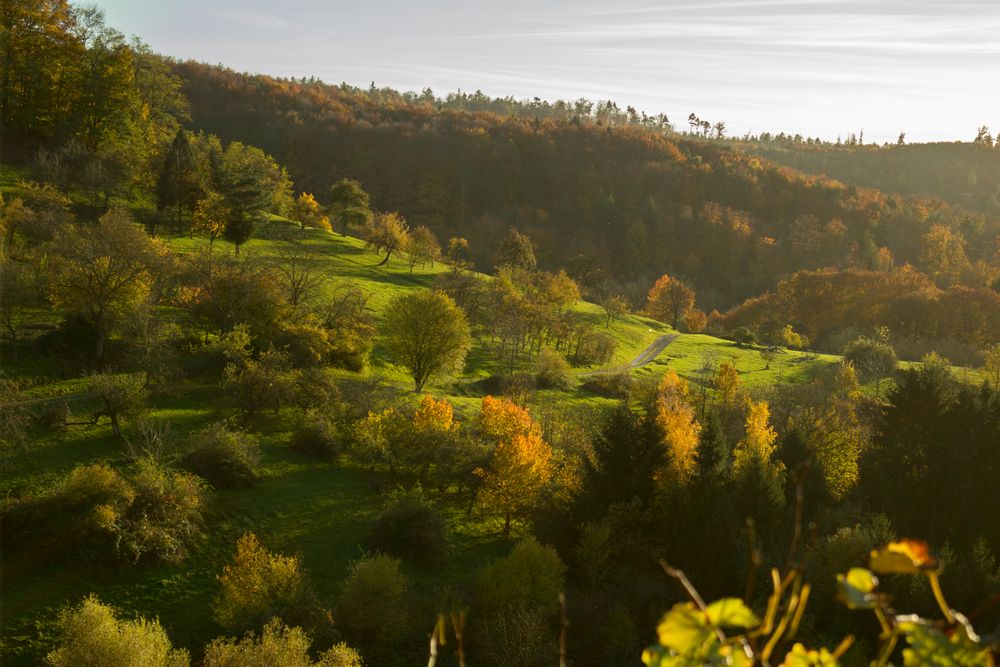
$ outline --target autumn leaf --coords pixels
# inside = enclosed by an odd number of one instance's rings
[[[870,562],[871,569],[880,574],[916,574],[928,571],[939,571],[940,567],[939,561],[931,554],[929,545],[925,542],[917,540],[904,539],[889,543],[884,549],[871,551]]]

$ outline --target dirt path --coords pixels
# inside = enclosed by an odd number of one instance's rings
[[[618,367],[612,367],[578,373],[579,377],[620,372],[622,370],[633,370],[648,364],[652,361],[672,342],[680,335],[675,333],[662,335],[655,340],[640,354],[626,365]]]

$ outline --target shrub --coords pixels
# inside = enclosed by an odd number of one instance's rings
[[[598,395],[613,398],[624,398],[628,396],[632,388],[634,381],[626,368],[619,371],[606,373],[601,372],[588,376],[583,383],[584,388]]]
[[[119,552],[133,562],[149,556],[163,560],[175,562],[184,558],[193,539],[199,534],[205,497],[203,484],[196,476],[171,470],[148,458],[138,461],[138,469],[132,480],[136,495],[134,500],[123,514],[115,519]]]
[[[338,605],[340,623],[348,637],[363,647],[379,651],[388,649],[390,644],[403,633],[408,616],[406,602],[408,583],[405,575],[401,572],[399,559],[380,554],[355,562],[352,566]]]
[[[147,458],[138,462],[136,471],[129,481],[109,466],[102,464],[77,467],[59,484],[47,493],[8,504],[3,511],[4,541],[18,539],[29,546],[34,553],[59,555],[72,550],[77,558],[88,559],[115,554],[134,562],[148,556],[170,561],[180,560],[186,553],[187,547],[199,531],[205,491],[196,477],[167,469]]]
[[[292,379],[291,369],[286,355],[271,349],[261,354],[257,360],[247,357],[235,361],[227,365],[224,370],[224,384],[230,391],[247,420],[266,409],[277,412],[292,395]]]
[[[39,495],[6,502],[2,510],[3,537],[4,545],[17,544],[39,555],[56,556],[72,550],[78,558],[88,559],[113,553],[114,517],[124,512],[134,499],[135,493],[131,486],[117,471],[104,464],[77,467],[52,489]]]
[[[267,550],[253,533],[246,533],[238,540],[234,561],[225,566],[219,578],[222,588],[213,605],[216,620],[227,629],[237,631],[258,627],[276,615],[290,624],[308,617],[313,608],[305,576],[302,571],[298,557],[276,554]]]
[[[757,340],[756,334],[748,328],[743,325],[732,330],[729,335],[729,338],[733,340],[737,345],[741,347],[755,344]]]
[[[370,541],[372,548],[389,554],[427,564],[439,564],[446,558],[448,545],[444,518],[432,505],[427,502],[419,491],[396,493],[386,505],[376,521]]]
[[[252,485],[256,480],[261,457],[259,443],[255,437],[243,431],[230,430],[224,423],[216,423],[192,435],[192,450],[186,458],[186,462],[196,473],[217,486],[223,487],[246,486]]]
[[[842,354],[861,374],[864,381],[883,378],[893,373],[899,364],[896,353],[889,344],[881,341],[863,337],[859,337],[847,345]]]
[[[570,390],[573,386],[573,380],[569,364],[559,352],[549,349],[544,349],[538,356],[535,362],[535,377],[536,383],[540,388]]]
[[[559,593],[563,591],[565,567],[554,548],[542,545],[532,538],[527,538],[521,542],[505,557],[488,566],[481,574],[478,581],[479,602],[488,610],[517,609],[548,611],[555,609]]]
[[[112,665],[116,667],[186,667],[189,663],[188,653],[181,649],[175,649],[157,620],[149,621],[141,617],[134,620],[118,620],[113,609],[103,604],[94,595],[84,599],[78,607],[64,610],[60,615],[57,625],[60,638],[59,647],[47,655],[46,664],[55,667],[103,667]]]
[[[302,422],[291,437],[290,445],[292,449],[331,462],[335,461],[340,451],[337,438],[338,434],[337,426],[334,420],[317,410],[310,410],[305,415]]]
[[[480,650],[485,664],[509,667],[540,667],[553,664],[557,662],[556,646],[552,639],[555,634],[545,615],[536,609],[508,608],[490,614],[481,626]]]
[[[335,646],[322,654],[316,663],[309,657],[310,639],[302,628],[285,626],[279,619],[272,619],[265,626],[259,638],[250,632],[240,641],[229,638],[217,638],[206,649],[203,663],[204,667],[362,667],[363,663],[357,651],[342,643]]]
[[[581,338],[573,357],[576,363],[582,365],[595,365],[608,363],[612,358],[617,347],[617,342],[614,337],[607,333],[598,331],[588,333]]]

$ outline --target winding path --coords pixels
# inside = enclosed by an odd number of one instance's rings
[[[624,366],[614,367],[610,367],[578,373],[580,377],[594,375],[616,373],[622,370],[633,370],[646,365],[652,361],[671,343],[681,334],[674,333],[662,335],[657,338],[641,353],[634,359]]]

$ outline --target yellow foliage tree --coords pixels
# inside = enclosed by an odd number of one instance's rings
[[[656,403],[656,419],[664,434],[664,440],[667,450],[668,474],[675,481],[685,485],[690,481],[696,468],[699,438],[701,427],[690,404],[688,384],[672,368],[664,376],[659,387]]]
[[[328,216],[324,215],[322,208],[311,193],[302,192],[295,201],[292,210],[292,216],[294,220],[298,221],[302,229],[308,227],[321,229],[325,231],[332,231],[331,223]]]
[[[454,422],[453,407],[446,399],[437,400],[428,394],[423,396],[420,404],[412,419],[412,424],[415,431],[423,433],[445,433],[450,431],[458,425]]]
[[[207,235],[210,241],[209,248],[213,246],[214,240],[220,237],[231,214],[230,210],[223,196],[219,192],[208,191],[196,204],[192,220],[192,228],[194,232]]]
[[[480,503],[504,517],[504,535],[508,535],[513,518],[524,514],[536,504],[541,493],[552,477],[552,449],[542,438],[536,428],[529,433],[516,433],[509,439],[500,441],[494,449],[488,469],[477,469],[476,474],[482,478],[483,484],[478,497]]]
[[[725,407],[730,407],[735,405],[740,388],[740,381],[738,372],[735,367],[731,362],[726,361],[721,363],[717,368],[713,383],[716,391],[717,398],[720,404]]]
[[[446,446],[452,436],[458,431],[459,423],[454,420],[453,407],[446,399],[435,400],[430,394],[424,395],[411,421],[408,436],[401,439],[402,457],[404,461],[420,470],[422,479],[426,477],[431,464],[440,457],[440,453]]]
[[[247,629],[258,625],[276,615],[283,616],[290,612],[298,611],[308,595],[308,586],[298,558],[269,552],[260,542],[254,533],[246,533],[237,542],[237,551],[233,562],[225,565],[219,578],[221,590],[214,603],[215,618],[221,625],[231,630]]]
[[[527,411],[514,403],[505,399],[486,396],[482,401],[479,419],[479,427],[482,434],[491,441],[496,442],[512,439],[516,435],[527,435],[539,429]]]
[[[746,404],[745,417],[745,437],[739,441],[734,449],[734,460],[733,471],[737,474],[754,463],[769,463],[776,448],[775,443],[778,434],[769,423],[770,414],[768,402],[764,401],[756,402],[748,400]]]

